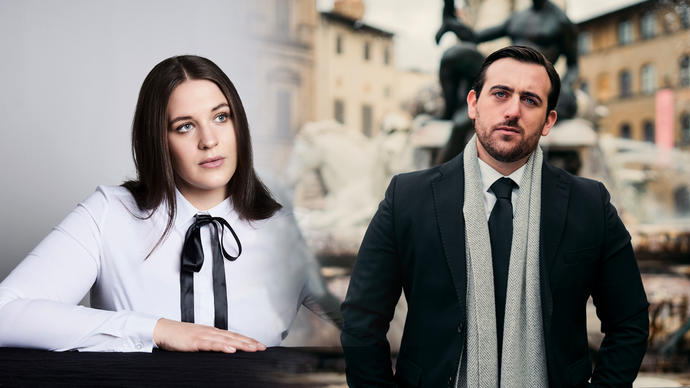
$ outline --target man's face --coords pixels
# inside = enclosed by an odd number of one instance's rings
[[[547,116],[547,100],[551,85],[547,72],[541,65],[521,62],[510,58],[502,58],[490,65],[486,71],[484,85],[479,97],[473,89],[467,96],[469,118],[475,120],[475,130],[478,140],[478,156],[492,166],[491,159],[499,163],[514,163],[527,158],[537,147],[540,137],[548,134],[556,119],[556,112],[552,110]]]

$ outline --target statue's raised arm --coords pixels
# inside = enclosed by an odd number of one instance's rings
[[[442,37],[446,32],[453,32],[460,40],[468,42],[476,42],[476,36],[473,30],[459,19],[457,16],[455,8],[454,0],[444,0],[444,7],[443,11],[442,24],[435,36],[435,40],[436,44],[439,44]]]

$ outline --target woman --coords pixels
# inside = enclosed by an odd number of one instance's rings
[[[94,194],[81,203],[28,256],[0,285],[0,345],[58,350],[111,351],[150,351],[154,347],[180,351],[255,351],[280,344],[306,295],[308,253],[290,213],[274,200],[253,169],[251,144],[246,115],[236,89],[226,75],[210,60],[195,56],[172,57],[156,65],[143,82],[134,116],[132,144],[138,179],[116,187],[99,186]],[[76,305],[90,289],[92,309]]]

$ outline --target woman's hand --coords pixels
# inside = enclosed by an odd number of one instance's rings
[[[209,326],[184,322],[180,322],[162,318],[157,321],[154,328],[153,337],[154,342],[159,348],[167,350],[192,352],[201,351],[213,351],[229,353],[233,353],[239,350],[249,352],[262,351],[266,349],[266,346],[251,338],[239,334]]]

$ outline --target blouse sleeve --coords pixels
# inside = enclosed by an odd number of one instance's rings
[[[152,332],[159,317],[130,311],[109,311],[83,307],[77,305],[97,280],[99,272],[102,245],[100,227],[108,211],[108,201],[102,187],[75,208],[8,276],[0,285],[0,346],[36,348],[58,351],[72,350],[89,351],[151,351],[154,346]]]

